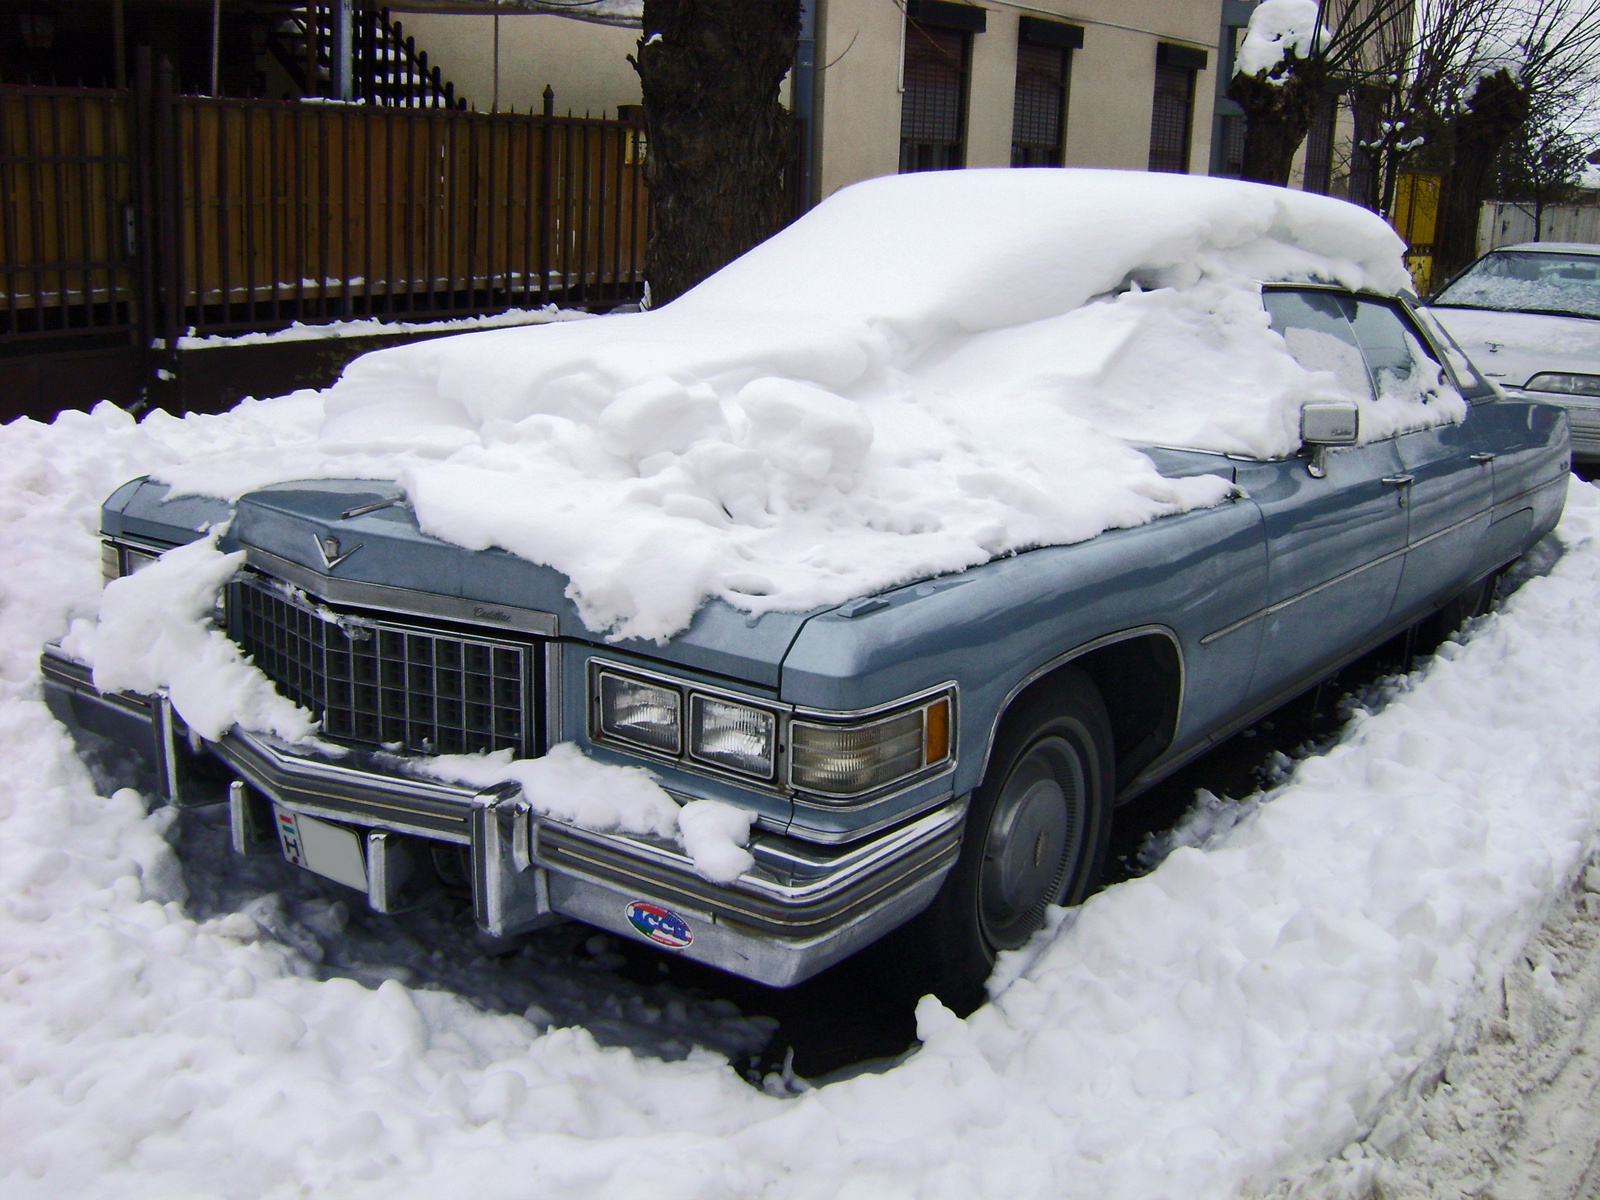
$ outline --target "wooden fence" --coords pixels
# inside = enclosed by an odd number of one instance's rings
[[[174,95],[168,83],[142,69],[138,85],[127,91],[0,87],[0,350],[28,339],[90,337],[143,347],[182,334],[268,330],[299,322],[369,317],[417,322],[554,302],[593,307],[633,300],[642,290],[648,207],[637,154],[643,129],[630,122],[362,105],[217,99]]]

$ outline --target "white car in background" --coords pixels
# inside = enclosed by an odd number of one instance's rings
[[[1484,375],[1513,395],[1562,404],[1569,411],[1574,461],[1600,464],[1600,243],[1528,243],[1493,249],[1440,290],[1431,302],[1431,309]]]

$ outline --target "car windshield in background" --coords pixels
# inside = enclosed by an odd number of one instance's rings
[[[1546,252],[1508,251],[1488,254],[1432,300],[1434,305],[1513,311],[1528,311],[1600,318],[1600,255],[1569,254]]]

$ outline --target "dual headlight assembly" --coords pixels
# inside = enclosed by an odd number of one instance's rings
[[[667,680],[594,664],[590,666],[591,734],[596,740],[775,786],[787,786],[825,801],[849,802],[947,765],[952,757],[954,690],[947,687],[860,717],[834,719],[787,713]]]

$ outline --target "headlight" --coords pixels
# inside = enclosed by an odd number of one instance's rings
[[[696,693],[691,696],[690,756],[701,761],[769,780],[774,774],[776,721],[772,712]]]
[[[102,584],[124,576],[133,574],[156,560],[157,555],[139,550],[104,539],[101,543]]]
[[[1542,373],[1532,378],[1526,385],[1526,389],[1551,393],[1584,396],[1600,397],[1600,376],[1568,373]]]
[[[952,702],[948,693],[920,705],[863,722],[827,724],[796,720],[791,725],[791,781],[796,788],[842,799],[875,790],[948,761],[951,752]]]
[[[681,699],[678,690],[602,671],[598,677],[598,724],[602,735],[661,753],[677,756],[681,746]]]
[[[955,696],[953,686],[927,693],[864,718],[792,715],[730,693],[706,691],[692,684],[590,660],[590,732],[595,741],[678,761],[681,766],[733,775],[781,789],[786,785],[820,799],[846,803],[950,764]]]

